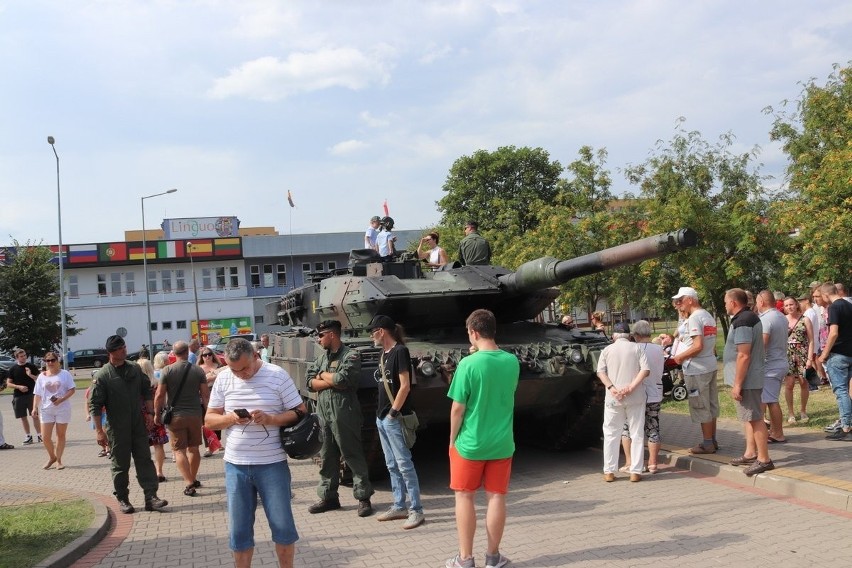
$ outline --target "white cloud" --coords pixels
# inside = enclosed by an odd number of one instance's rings
[[[374,116],[368,111],[363,111],[359,113],[359,117],[368,127],[375,128],[380,128],[389,126],[391,123],[390,117],[381,118]]]
[[[271,102],[277,101],[298,93],[315,91],[336,87],[341,87],[358,91],[375,84],[386,84],[390,77],[390,65],[380,56],[367,55],[356,48],[329,48],[311,52],[292,52],[284,61],[269,55],[244,63],[239,67],[230,71],[227,76],[215,80],[214,85],[208,93],[212,98],[222,99],[233,97],[240,97]],[[383,56],[388,50],[380,50]]]
[[[331,155],[340,156],[356,153],[369,147],[369,144],[360,140],[351,139],[344,141],[338,143],[329,148],[329,152]]]

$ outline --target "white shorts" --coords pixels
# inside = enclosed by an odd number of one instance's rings
[[[40,409],[39,418],[42,423],[53,423],[66,424],[70,423],[71,417],[71,405],[69,401],[59,405],[60,406],[53,405]]]

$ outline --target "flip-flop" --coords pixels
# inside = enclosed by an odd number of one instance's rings
[[[781,443],[786,443],[787,439],[786,438],[782,440],[776,439],[770,436],[768,438],[768,443],[772,444]]]
[[[56,468],[57,470],[61,470],[65,469],[65,468],[64,464],[58,464]]]
[[[49,459],[49,460],[43,467],[44,470],[46,470],[50,469],[52,465],[56,462],[56,461],[55,457],[54,459]]]

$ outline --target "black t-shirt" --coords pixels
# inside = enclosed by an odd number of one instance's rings
[[[26,396],[30,396],[34,393],[35,379],[30,378],[26,373],[26,368],[28,368],[34,377],[38,377],[40,370],[36,366],[28,362],[23,365],[16,364],[11,367],[8,372],[8,376],[12,379],[13,384],[28,387],[28,392],[22,392],[17,389],[13,390],[13,397]]]
[[[400,371],[408,371],[411,380],[411,365],[410,354],[408,348],[398,342],[390,351],[382,354],[382,359],[384,363],[384,376],[387,381],[391,391],[395,397],[399,390],[400,386],[400,382],[399,377]],[[383,381],[378,384],[377,418],[384,418],[391,408],[391,402],[388,397]],[[410,392],[403,406],[400,410],[403,414],[407,414],[411,412],[412,408],[409,401],[410,397]]]
[[[828,307],[828,325],[838,325],[838,336],[831,350],[832,354],[836,353],[848,356],[852,356],[852,303],[841,298],[831,303]]]

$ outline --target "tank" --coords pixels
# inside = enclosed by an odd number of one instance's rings
[[[271,361],[285,369],[293,378],[310,407],[316,396],[306,389],[306,368],[320,354],[313,330],[324,319],[341,321],[345,343],[359,352],[362,365],[359,396],[365,417],[363,437],[369,463],[385,468],[375,428],[379,349],[373,345],[365,328],[376,314],[388,315],[403,326],[412,361],[412,401],[423,429],[448,424],[450,404],[446,394],[458,362],[470,352],[464,320],[476,308],[492,310],[498,322],[497,341],[501,348],[518,356],[521,372],[515,403],[517,436],[554,449],[584,447],[600,440],[604,392],[594,373],[600,352],[610,341],[600,333],[535,321],[560,294],[555,286],[572,279],[665,255],[696,245],[696,234],[687,228],[627,243],[566,261],[546,256],[526,263],[514,271],[498,266],[446,266],[440,271],[423,270],[421,262],[407,252],[394,262],[381,262],[374,250],[352,250],[348,268],[313,276],[315,280],[286,294],[281,300],[267,306],[267,321],[276,321],[287,330],[271,334]]]

